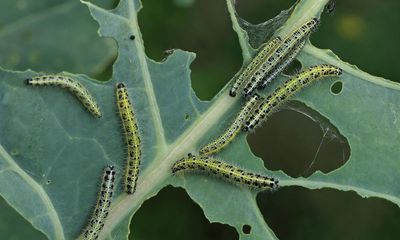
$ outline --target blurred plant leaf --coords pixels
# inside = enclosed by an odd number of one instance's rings
[[[0,177],[3,183],[0,187],[0,193],[10,204],[38,229],[42,230],[50,239],[72,239],[78,236],[86,221],[96,197],[97,185],[103,166],[109,164],[117,165],[120,178],[124,167],[124,145],[116,112],[114,89],[115,82],[126,81],[135,107],[143,140],[144,159],[135,195],[128,196],[119,190],[100,238],[117,239],[127,239],[130,216],[147,200],[168,184],[185,188],[191,198],[199,204],[210,221],[228,224],[236,228],[241,239],[276,239],[275,235],[266,224],[256,204],[256,193],[243,187],[233,186],[217,179],[199,175],[172,176],[170,169],[171,165],[189,152],[193,152],[224,129],[240,106],[242,99],[228,97],[226,86],[211,102],[200,102],[190,87],[190,64],[195,58],[195,54],[177,50],[160,64],[146,57],[136,15],[142,6],[138,0],[121,0],[118,7],[113,10],[106,10],[90,3],[84,2],[100,26],[100,34],[105,37],[112,37],[117,41],[119,54],[114,66],[112,80],[106,83],[98,83],[83,75],[70,75],[85,84],[98,100],[104,112],[102,119],[98,120],[89,115],[72,96],[65,92],[43,88],[37,89],[24,86],[24,79],[36,74],[32,71],[18,72],[0,70]],[[400,170],[400,166],[397,162],[398,137],[400,132],[399,85],[367,74],[348,64],[341,61],[330,51],[317,49],[309,43],[299,58],[304,66],[320,63],[330,63],[343,68],[344,73],[340,80],[344,86],[341,94],[335,95],[330,92],[330,86],[339,79],[328,79],[318,82],[295,97],[314,109],[329,120],[348,139],[351,149],[350,160],[342,167],[328,174],[318,172],[307,178],[292,178],[280,171],[273,172],[266,169],[262,161],[251,153],[243,133],[220,157],[253,171],[278,177],[282,186],[302,186],[310,188],[328,187],[343,190],[352,190],[363,196],[381,197],[399,205],[399,194],[395,180]],[[301,23],[315,16],[319,16],[327,1],[302,0],[296,5],[286,23],[276,33],[284,36]],[[249,41],[254,35],[243,30],[231,0],[227,0],[228,9],[231,15],[233,27],[238,35],[246,63],[256,51],[250,47]],[[246,224],[251,226],[250,234],[242,233],[242,227]],[[259,31],[271,31],[266,23]],[[273,85],[278,85],[285,77],[280,77]],[[131,40],[130,35],[135,35],[135,40]]]
[[[38,71],[53,72],[68,71],[88,74],[92,76],[96,76],[103,72],[105,68],[111,63],[115,56],[115,47],[111,39],[102,39],[98,37],[96,30],[96,24],[87,13],[87,9],[77,0],[37,0],[33,1],[25,0],[5,0],[0,2],[0,65],[8,69],[19,70],[34,69]],[[107,7],[112,7],[114,0],[95,0],[100,4]]]

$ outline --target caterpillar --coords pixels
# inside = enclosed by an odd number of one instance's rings
[[[109,210],[112,200],[114,188],[115,173],[114,166],[108,166],[104,168],[101,186],[101,189],[98,198],[97,203],[90,219],[88,225],[85,229],[83,235],[85,240],[93,240],[98,238],[99,233],[103,227],[105,220],[108,215]]]
[[[122,123],[126,141],[128,154],[125,172],[125,176],[124,189],[126,193],[131,194],[135,192],[136,188],[136,184],[138,177],[141,158],[141,141],[134,111],[131,102],[129,98],[127,89],[124,83],[118,83],[116,86],[116,92],[118,109],[119,113]]]
[[[301,41],[299,44],[294,47],[294,48],[282,62],[276,67],[272,70],[272,72],[264,77],[261,82],[258,86],[258,89],[263,89],[274,79],[283,71],[287,68],[287,67],[296,57],[303,48],[305,44],[305,41]]]
[[[174,174],[178,172],[185,171],[196,170],[200,172],[206,172],[223,178],[234,183],[243,184],[251,188],[263,190],[272,190],[277,188],[279,181],[276,179],[258,174],[248,172],[237,167],[221,161],[215,159],[211,157],[205,156],[195,156],[189,153],[188,156],[178,161],[173,165],[172,170]]]
[[[95,117],[100,118],[102,115],[101,111],[93,96],[90,93],[82,84],[75,80],[71,78],[66,76],[56,75],[45,75],[26,79],[26,83],[29,85],[42,86],[59,86],[66,89],[70,92],[75,95],[87,110]]]
[[[284,83],[282,87],[276,88],[274,92],[265,99],[254,112],[254,114],[246,119],[244,126],[244,130],[248,131],[253,129],[276,109],[278,105],[285,101],[286,99],[294,94],[309,84],[321,78],[325,77],[334,76],[338,76],[342,74],[342,69],[338,68],[338,67],[326,64],[321,65],[313,66],[301,72]]]
[[[230,90],[229,95],[233,97],[235,97],[237,93],[238,90],[248,79],[257,69],[267,56],[269,56],[270,52],[276,48],[282,41],[282,39],[278,36],[269,41],[257,54],[252,60],[238,77],[237,79]]]
[[[255,89],[260,83],[263,78],[270,73],[272,69],[276,67],[287,55],[289,53],[295,48],[297,44],[305,38],[315,29],[319,22],[318,18],[313,18],[302,25],[287,38],[283,42],[279,47],[275,49],[273,53],[263,62],[260,68],[251,75],[250,79],[247,83],[243,90],[243,95],[247,96],[251,95]]]
[[[208,144],[201,148],[200,152],[199,150],[200,155],[210,155],[220,151],[225,147],[231,142],[233,141],[236,136],[240,131],[243,125],[243,123],[246,118],[251,112],[257,103],[260,97],[256,93],[252,98],[248,100],[237,115],[233,122],[223,134]]]

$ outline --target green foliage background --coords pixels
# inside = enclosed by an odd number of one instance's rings
[[[5,0],[0,3],[0,66],[9,69],[24,70],[28,68],[50,72],[66,71],[86,74],[101,79],[106,79],[110,76],[111,66],[116,54],[115,44],[110,40],[97,38],[97,25],[88,13],[87,8],[75,0],[47,0],[23,1]],[[143,0],[144,9],[139,13],[139,20],[148,56],[161,61],[165,49],[178,48],[198,53],[197,58],[191,66],[192,84],[198,96],[203,99],[211,99],[241,67],[241,52],[226,9],[225,1]],[[363,199],[354,193],[331,190],[313,190],[292,187],[281,190],[267,197],[262,193],[258,198],[260,208],[271,227],[281,239],[389,239],[400,234],[400,209],[388,201],[373,198]],[[344,60],[356,65],[367,72],[393,80],[400,80],[400,71],[396,60],[399,55],[400,30],[392,25],[400,21],[397,11],[400,3],[394,0],[372,1],[353,0],[349,1],[337,1],[337,8],[333,16],[323,15],[322,25],[310,40],[318,47],[331,49]],[[189,199],[184,191],[170,187],[161,191],[159,195],[145,203],[135,215],[131,227],[132,239],[185,239],[189,236],[195,236],[199,239],[230,239],[238,237],[232,228],[218,224],[209,224],[198,206]],[[304,174],[315,155],[322,136],[320,126],[296,111],[284,110],[272,118],[270,123],[249,138],[255,153],[262,157],[272,169],[282,169],[292,177]],[[0,231],[9,239],[44,239],[43,235],[35,230],[3,201],[1,201]],[[256,23],[272,17],[292,5],[294,1],[262,0],[247,1],[241,0],[238,4],[238,13],[250,22]],[[345,143],[328,141],[319,155],[312,171],[319,169],[330,171],[342,165],[343,156],[334,156],[336,152],[345,152]],[[115,1],[97,0],[92,2],[110,8],[115,5]],[[282,146],[274,145],[277,136],[284,137],[288,142]],[[70,38],[69,45],[60,45],[58,39]],[[331,161],[322,161],[318,161],[329,157]],[[294,123],[305,127],[296,127]]]

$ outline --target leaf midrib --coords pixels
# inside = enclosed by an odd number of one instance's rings
[[[134,1],[128,1],[129,15],[129,22],[128,24],[131,29],[132,33],[136,36],[137,41],[134,41],[137,49],[138,57],[143,78],[144,79],[145,91],[147,94],[150,106],[150,111],[153,117],[153,122],[156,134],[156,146],[166,146],[165,134],[156,97],[149,69],[147,63],[147,59],[145,53],[143,41],[140,33],[139,32],[139,27],[137,23],[137,13],[134,5]]]

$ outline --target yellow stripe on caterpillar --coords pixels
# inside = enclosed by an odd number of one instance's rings
[[[342,74],[342,70],[338,67],[326,64],[321,65],[313,66],[301,72],[290,79],[284,83],[282,87],[275,88],[275,91],[264,100],[255,111],[253,115],[247,118],[244,124],[244,129],[248,131],[253,129],[264,120],[268,116],[283,102],[291,96],[303,88],[316,80],[323,78],[323,77],[338,76]]]
[[[279,65],[275,67],[272,71],[263,78],[258,87],[259,91],[263,89],[283,71],[287,68],[289,64],[293,61],[305,45],[305,41],[306,40],[302,41],[298,44],[295,47],[279,64]]]
[[[26,83],[29,85],[40,86],[59,86],[67,90],[76,96],[86,109],[95,117],[100,118],[102,115],[101,111],[93,96],[90,93],[83,85],[76,80],[66,76],[58,75],[42,75],[44,76],[39,76],[31,78],[26,79]]]
[[[85,240],[93,240],[98,238],[100,232],[104,225],[105,220],[108,215],[113,196],[115,176],[116,173],[113,166],[107,166],[104,170],[101,185],[101,187],[97,202],[91,217],[87,226],[84,231],[83,236]]]
[[[252,111],[258,102],[259,97],[256,93],[252,98],[248,100],[237,115],[232,124],[228,127],[226,131],[216,139],[201,148],[199,152],[200,155],[210,155],[216,153],[220,151],[224,148],[231,142],[232,142],[240,131],[246,118],[250,115]]]
[[[279,36],[274,38],[265,44],[265,45],[256,55],[240,74],[233,85],[229,93],[230,96],[235,97],[237,93],[247,82],[253,73],[258,70],[258,69],[273,50],[277,48],[279,44],[281,44],[282,40]]]
[[[252,75],[243,90],[243,95],[247,96],[251,95],[262,80],[264,78],[269,75],[274,68],[278,66],[278,65],[289,53],[295,49],[298,44],[306,38],[317,26],[319,22],[318,18],[313,18],[303,24],[287,38],[283,42],[279,47],[274,50],[271,54],[263,63]]]
[[[188,157],[182,159],[178,161],[173,165],[172,170],[173,173],[176,173],[184,171],[189,171],[193,170],[201,172],[206,172],[216,176],[221,177],[229,181],[245,185],[251,188],[262,190],[275,190],[278,186],[278,180],[273,178],[254,173],[248,172],[235,166],[229,164],[215,159],[211,157],[203,156],[196,156],[189,154]]]
[[[138,178],[141,159],[141,141],[136,119],[133,107],[130,100],[127,89],[124,83],[118,83],[116,86],[116,92],[118,109],[120,117],[123,127],[127,148],[128,154],[126,164],[124,186],[125,192],[129,194],[133,194],[136,189],[136,183]]]

